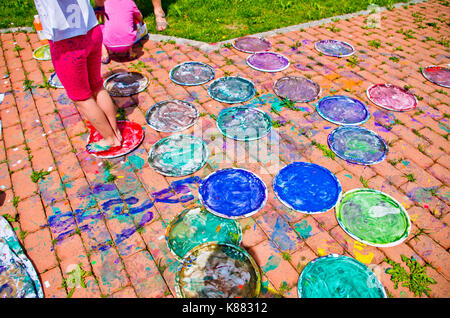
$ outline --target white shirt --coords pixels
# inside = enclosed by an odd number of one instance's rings
[[[44,34],[48,40],[58,41],[77,36],[86,34],[91,29],[96,26],[98,22],[89,0],[34,0],[36,8],[40,17]]]

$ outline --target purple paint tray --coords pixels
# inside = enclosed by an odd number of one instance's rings
[[[400,112],[412,110],[417,107],[417,100],[414,94],[411,93],[405,89],[394,85],[388,84],[376,84],[369,87],[366,92],[368,98],[376,105],[391,111],[398,111]]]
[[[284,56],[278,53],[270,52],[259,52],[261,53],[256,53],[249,56],[246,61],[249,66],[254,69],[259,71],[266,72],[278,72],[284,70],[289,67],[290,64],[288,59]]]
[[[276,95],[283,99],[287,99],[296,102],[308,102],[316,99],[320,96],[321,90],[320,86],[316,83],[304,77],[292,76],[288,76],[278,79],[274,84],[273,89]]]
[[[327,96],[319,100],[317,104],[316,109],[319,115],[326,120],[339,125],[359,125],[367,121],[370,117],[370,113],[365,104],[356,99],[341,95],[335,95],[333,96]]]
[[[348,43],[336,40],[322,40],[315,43],[315,49],[321,53],[328,56],[339,57],[347,57],[353,55],[355,51],[353,47],[349,44]]]
[[[246,53],[250,53],[252,54],[254,53],[267,51],[271,49],[272,45],[267,39],[259,37],[241,37],[243,38],[236,39],[232,44],[233,47],[238,50]]]

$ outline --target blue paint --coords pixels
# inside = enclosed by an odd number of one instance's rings
[[[83,190],[79,197],[88,197],[89,201],[85,205],[75,209],[73,213],[71,211],[63,212],[58,208],[52,207],[53,213],[48,219],[48,226],[58,242],[69,236],[73,235],[76,231],[76,224],[79,224],[78,229],[82,232],[90,232],[93,223],[81,224],[86,221],[93,221],[103,219],[103,217],[112,218],[117,218],[122,216],[124,204],[128,204],[128,215],[136,215],[142,213],[137,225],[123,230],[114,237],[115,244],[118,244],[131,236],[138,228],[142,227],[152,221],[154,216],[152,211],[148,210],[153,207],[155,202],[171,203],[172,204],[188,202],[196,198],[191,194],[182,196],[178,199],[177,195],[190,193],[189,184],[197,185],[201,183],[202,179],[196,176],[172,182],[169,187],[160,191],[152,193],[152,199],[147,199],[140,203],[139,199],[133,196],[128,197],[123,199],[116,196],[118,193],[115,185],[109,184],[98,184],[93,186],[87,191]],[[95,206],[96,202],[94,194],[100,197],[110,198],[113,194],[115,197],[107,200],[101,204],[101,209],[88,209]],[[99,244],[93,248],[104,251],[112,247],[108,241]],[[105,214],[109,212],[109,216]]]
[[[274,191],[280,201],[290,208],[303,213],[319,213],[327,211],[334,207],[341,195],[342,189],[338,180],[332,172],[325,168],[315,164],[303,162],[294,162],[280,170],[274,180],[273,185]]]
[[[227,218],[238,218],[247,217],[259,211],[265,204],[267,197],[267,190],[265,185],[261,179],[251,172],[243,169],[222,169],[213,173],[206,178],[199,189],[200,197],[205,207],[211,212],[219,216]]]

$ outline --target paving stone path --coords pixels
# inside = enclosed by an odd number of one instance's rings
[[[175,44],[169,41],[143,43],[138,60],[112,63],[101,67],[104,77],[116,70],[140,70],[152,80],[145,91],[131,97],[113,99],[127,118],[145,127],[145,139],[139,149],[124,157],[104,161],[89,155],[84,151],[89,129],[63,89],[53,89],[43,85],[53,72],[52,62],[34,60],[31,53],[41,45],[34,33],[1,33],[0,76],[0,93],[6,93],[0,111],[3,126],[0,141],[0,189],[6,196],[0,211],[11,223],[40,277],[46,297],[176,297],[174,280],[178,263],[168,249],[164,236],[167,225],[181,211],[198,203],[198,181],[215,170],[227,167],[243,167],[256,173],[268,185],[269,199],[263,209],[253,216],[239,220],[243,230],[242,246],[253,256],[262,271],[263,287],[261,297],[297,297],[297,280],[303,267],[314,258],[332,253],[348,255],[366,264],[373,270],[392,297],[415,297],[411,290],[401,286],[396,289],[385,270],[390,267],[386,259],[401,263],[401,255],[415,258],[421,264],[429,264],[425,272],[438,283],[430,286],[429,297],[450,297],[450,231],[450,174],[449,139],[450,127],[450,90],[427,81],[419,70],[429,65],[449,65],[450,10],[449,2],[434,0],[380,12],[377,28],[369,28],[371,16],[366,15],[267,37],[273,45],[272,50],[287,56],[291,64],[285,71],[266,73],[254,70],[245,63],[248,55],[228,46],[207,53],[193,46]],[[325,213],[310,215],[293,212],[284,206],[273,194],[272,180],[281,167],[295,161],[312,162],[326,167],[338,177],[344,192],[354,188],[367,187],[385,192],[400,202],[407,210],[412,222],[411,234],[404,242],[394,247],[378,248],[363,244],[353,239],[339,226],[333,209]],[[321,86],[322,96],[338,94],[351,96],[365,102],[372,115],[363,126],[376,132],[385,139],[389,147],[387,158],[380,163],[368,166],[350,164],[328,152],[327,135],[337,126],[321,118],[315,110],[315,102],[297,103],[298,109],[279,108],[280,101],[272,90],[274,81],[286,75],[306,76]],[[279,141],[275,161],[271,153],[255,158],[245,142],[234,142],[223,138],[216,126],[215,119],[221,109],[229,106],[211,99],[205,86],[179,86],[170,80],[169,73],[174,66],[185,61],[200,61],[215,67],[216,77],[238,75],[253,80],[258,95],[249,102],[269,114],[276,124],[270,136]],[[200,112],[200,121],[183,133],[201,132],[210,149],[211,155],[206,165],[192,176],[176,178],[159,175],[146,162],[148,152],[154,143],[170,134],[155,131],[146,125],[145,114],[153,104],[171,98],[193,102]],[[389,83],[404,87],[417,96],[418,108],[407,112],[391,112],[376,106],[366,97],[366,88],[376,83]],[[357,52],[350,58],[334,58],[318,54],[313,43],[324,39],[338,39],[352,44]],[[72,280],[78,264],[84,272],[85,288],[78,284],[74,289],[66,282]],[[31,180],[32,172],[47,174],[35,183]]]

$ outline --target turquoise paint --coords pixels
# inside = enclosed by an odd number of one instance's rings
[[[277,256],[273,255],[271,255],[265,265],[260,268],[266,273],[277,268],[279,265],[281,261],[281,258]]]
[[[324,257],[320,257],[315,259],[306,265],[299,278],[298,285],[298,298],[385,298],[386,296],[383,286],[375,275],[367,266],[352,258],[342,255],[337,255],[333,254]]]
[[[303,239],[306,239],[312,235],[311,233],[312,231],[312,226],[308,224],[309,223],[305,220],[300,221],[302,222],[296,224],[295,227],[295,229]]]

